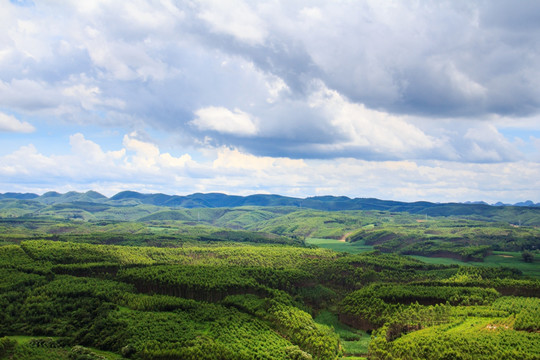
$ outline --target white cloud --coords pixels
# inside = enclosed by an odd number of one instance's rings
[[[19,19],[16,26],[8,32],[18,52],[22,53],[26,57],[30,58],[37,61],[41,61],[43,59],[52,55],[50,47],[47,42],[41,41],[44,35],[42,29],[39,19],[29,20],[21,20]]]
[[[201,19],[208,23],[213,31],[220,32],[233,36],[239,40],[251,44],[262,44],[267,36],[266,25],[257,14],[250,6],[250,4],[240,0],[225,1],[215,0],[206,0],[200,1],[201,9],[198,15]]]
[[[80,77],[74,76],[61,83],[55,84],[29,79],[13,79],[9,82],[2,82],[0,78],[0,105],[10,108],[15,109],[20,112],[44,114],[50,114],[58,116],[66,115],[73,116],[80,114],[87,117],[87,114],[95,110],[100,109],[100,110],[113,108],[122,110],[125,106],[124,100],[104,95],[99,87],[92,83],[94,80],[87,78],[84,74]]]
[[[104,151],[99,144],[87,139],[82,134],[78,133],[70,136],[71,152],[63,154],[44,155],[32,144],[20,148],[10,154],[0,157],[0,186],[6,186],[11,183],[8,188],[22,189],[25,185],[27,189],[22,191],[35,191],[39,186],[43,189],[93,189],[110,189],[106,193],[110,193],[111,189],[122,188],[150,189],[154,187],[174,186],[186,181],[189,168],[198,166],[192,160],[189,153],[176,157],[168,153],[162,153],[155,145],[136,139],[136,134],[125,135],[122,149],[114,151]]]
[[[422,130],[407,122],[402,117],[394,116],[384,112],[368,109],[363,105],[349,102],[337,92],[323,87],[318,92],[314,93],[311,99],[311,106],[318,108],[326,114],[332,124],[339,133],[343,134],[347,140],[328,147],[357,147],[364,148],[370,152],[384,154],[397,157],[414,156],[420,151],[431,150],[437,146],[436,139],[426,134]]]
[[[89,86],[83,83],[76,83],[73,85],[67,86],[61,90],[62,95],[73,102],[84,110],[93,110],[99,105],[104,105],[121,109],[125,106],[124,102],[118,99],[107,99],[102,97],[100,88],[96,86]]]
[[[78,133],[70,136],[70,143],[73,155],[82,159],[83,159],[86,164],[90,163],[94,165],[99,164],[105,164],[114,165],[116,162],[124,157],[126,153],[126,149],[122,149],[118,151],[114,151],[104,152],[98,144],[92,141],[85,139],[84,134]]]
[[[36,2],[26,8],[4,0],[0,14],[0,87],[1,131],[33,131],[31,124],[67,122],[76,129],[71,133],[86,132],[82,125],[117,130],[126,135],[118,150],[110,152],[79,134],[71,136],[71,153],[46,157],[28,143],[45,137],[37,131],[21,140],[9,139],[21,150],[1,159],[3,174],[13,174],[13,183],[20,181],[17,175],[32,172],[59,183],[65,178],[99,185],[99,178],[118,189],[123,181],[143,189],[145,181],[157,188],[196,182],[199,190],[219,190],[220,185],[235,192],[256,191],[307,194],[327,192],[354,194],[356,185],[385,196],[452,196],[446,187],[459,196],[488,194],[481,182],[471,180],[475,174],[488,184],[491,178],[500,180],[500,184],[516,184],[520,179],[499,178],[499,171],[536,171],[536,162],[522,162],[539,158],[540,151],[535,147],[540,121],[540,75],[537,44],[540,28],[533,20],[539,6],[530,1],[513,8],[505,3],[469,2],[294,1],[149,1],[123,2],[106,0],[86,1]],[[189,148],[194,155],[162,153],[159,143],[150,143],[132,132],[143,130],[178,139],[177,149]],[[300,172],[292,159],[332,159],[336,162],[305,160]],[[208,157],[197,158],[209,146]],[[201,182],[189,180],[191,176],[201,177]],[[357,182],[359,176],[372,182]],[[460,173],[463,181],[451,176]],[[525,192],[523,183],[515,186]]]
[[[19,120],[13,116],[0,112],[0,132],[14,132],[27,133],[34,132],[36,129],[32,125],[27,122],[23,122]]]
[[[537,138],[532,136],[528,139],[531,140],[533,144],[536,148],[539,155],[538,158],[539,163],[540,161],[540,138]]]
[[[268,91],[269,97],[268,95],[267,102],[270,103],[275,103],[284,92],[290,94],[290,90],[282,78],[277,77],[267,80],[266,84]]]
[[[490,124],[480,123],[468,129],[463,137],[464,139],[470,141],[465,145],[469,147],[469,151],[467,151],[467,160],[479,162],[496,162],[514,160],[520,156],[514,144],[512,144],[499,132],[495,126]]]
[[[524,131],[540,131],[540,114],[535,115],[521,118],[517,118],[505,116],[498,116],[496,115],[489,117],[489,121],[493,124],[498,128],[503,129],[507,128],[523,130]]]
[[[57,170],[55,167],[57,165],[55,159],[42,155],[33,144],[29,145],[20,147],[19,149],[10,154],[0,157],[0,170],[5,178],[14,177],[17,179],[22,179],[35,176],[47,176]]]
[[[185,154],[179,157],[175,157],[168,153],[161,153],[158,147],[154,144],[137,139],[137,134],[124,135],[123,144],[128,155],[124,160],[123,167],[127,170],[137,173],[162,174],[184,168],[193,163],[190,154]]]
[[[445,63],[442,61],[434,66],[438,68],[437,70],[445,75],[449,79],[450,85],[455,92],[461,93],[462,96],[472,101],[481,101],[485,100],[487,93],[487,89],[461,71],[452,63]]]
[[[280,172],[284,169],[288,169],[289,172],[292,171],[300,170],[306,167],[304,160],[298,160],[285,158],[267,157],[262,157],[240,152],[238,149],[232,149],[224,147],[219,149],[217,152],[217,158],[213,162],[213,168],[218,169],[238,169],[254,171],[263,171],[272,172],[276,171]]]
[[[33,145],[24,146],[10,154],[0,157],[0,185],[4,190],[31,191],[54,189],[84,190],[95,189],[108,194],[127,189],[139,191],[189,194],[195,192],[224,192],[232,194],[273,193],[300,197],[329,194],[411,201],[424,200],[444,202],[475,200],[513,202],[529,199],[537,202],[540,185],[540,162],[522,161],[510,163],[466,164],[450,161],[367,161],[343,157],[330,160],[297,160],[284,157],[278,158],[258,156],[232,148],[222,147],[207,150],[204,156],[195,161],[189,153],[177,157],[161,151],[158,146],[139,139],[135,133],[124,136],[123,147],[115,151],[103,151],[100,145],[87,139],[80,133],[70,137],[71,153],[45,156]]]
[[[248,114],[238,109],[234,109],[234,112],[222,107],[208,107],[199,109],[195,113],[197,117],[190,123],[202,131],[209,130],[239,136],[251,136],[257,134],[258,130],[255,120]]]
[[[27,79],[13,79],[9,82],[4,82],[0,80],[0,104],[4,106],[19,110],[25,110],[32,111],[42,109],[52,108],[59,105],[60,101],[58,92],[48,84],[42,81]]]

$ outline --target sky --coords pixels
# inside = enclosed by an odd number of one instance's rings
[[[197,192],[220,192],[240,195],[268,193],[299,197],[328,195],[413,201],[453,202],[476,201],[513,203],[526,200],[540,202],[540,1],[464,0],[387,1],[373,0],[270,0],[266,1],[220,0],[91,0],[0,0],[0,192],[97,191],[109,196],[124,190],[185,195]]]

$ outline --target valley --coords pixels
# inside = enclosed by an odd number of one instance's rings
[[[221,207],[215,206],[185,208],[142,203],[138,198],[121,198],[121,205],[88,193],[53,197],[60,201],[12,198],[0,200],[0,303],[3,309],[0,321],[0,358],[11,359],[284,359],[494,359],[534,359],[540,357],[540,255],[540,229],[531,225],[540,219],[540,208],[505,209],[471,215],[430,216],[404,211],[372,210],[324,210],[282,205],[245,205],[245,200],[236,199],[239,206]],[[501,215],[519,212],[522,226],[500,221]]]

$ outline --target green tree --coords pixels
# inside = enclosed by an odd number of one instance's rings
[[[527,250],[526,250],[522,252],[522,255],[523,261],[530,263],[532,263],[534,260],[534,254],[531,252]]]

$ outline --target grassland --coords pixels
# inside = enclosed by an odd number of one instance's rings
[[[540,278],[540,258],[536,257],[532,263],[524,262],[520,252],[514,252],[494,251],[493,254],[485,257],[483,262],[467,262],[457,259],[442,257],[432,257],[416,255],[405,255],[407,256],[430,264],[441,265],[455,265],[468,266],[493,267],[504,267],[518,269],[525,275],[535,278]],[[340,252],[344,252],[352,254],[357,254],[374,250],[372,245],[364,245],[360,243],[352,243],[331,239],[308,238],[305,241],[307,245],[311,245]]]
[[[371,251],[373,250],[373,246],[367,245],[363,245],[360,243],[351,243],[343,241],[332,239],[308,238],[304,241],[308,245],[314,245],[318,247],[332,250],[340,252],[344,252],[348,253],[355,254]]]
[[[466,262],[455,259],[438,257],[431,257],[412,255],[410,257],[423,261],[430,264],[438,264],[449,265],[453,264],[465,266],[469,265],[483,267],[504,267],[518,269],[525,275],[535,278],[540,278],[540,260],[537,256],[532,263],[524,262],[520,252],[512,252],[494,251],[493,254],[486,256],[482,262]]]
[[[338,316],[328,311],[323,311],[314,318],[315,322],[331,327],[339,335],[344,352],[344,358],[349,359],[356,356],[367,355],[369,343],[372,336],[364,331],[355,329],[344,324],[338,321]]]
[[[493,254],[486,257],[483,262],[475,262],[470,264],[477,266],[492,267],[508,267],[517,269],[521,271],[525,275],[537,278],[540,278],[540,258],[536,257],[532,263],[524,262],[521,253],[517,252],[508,252],[494,251]]]

